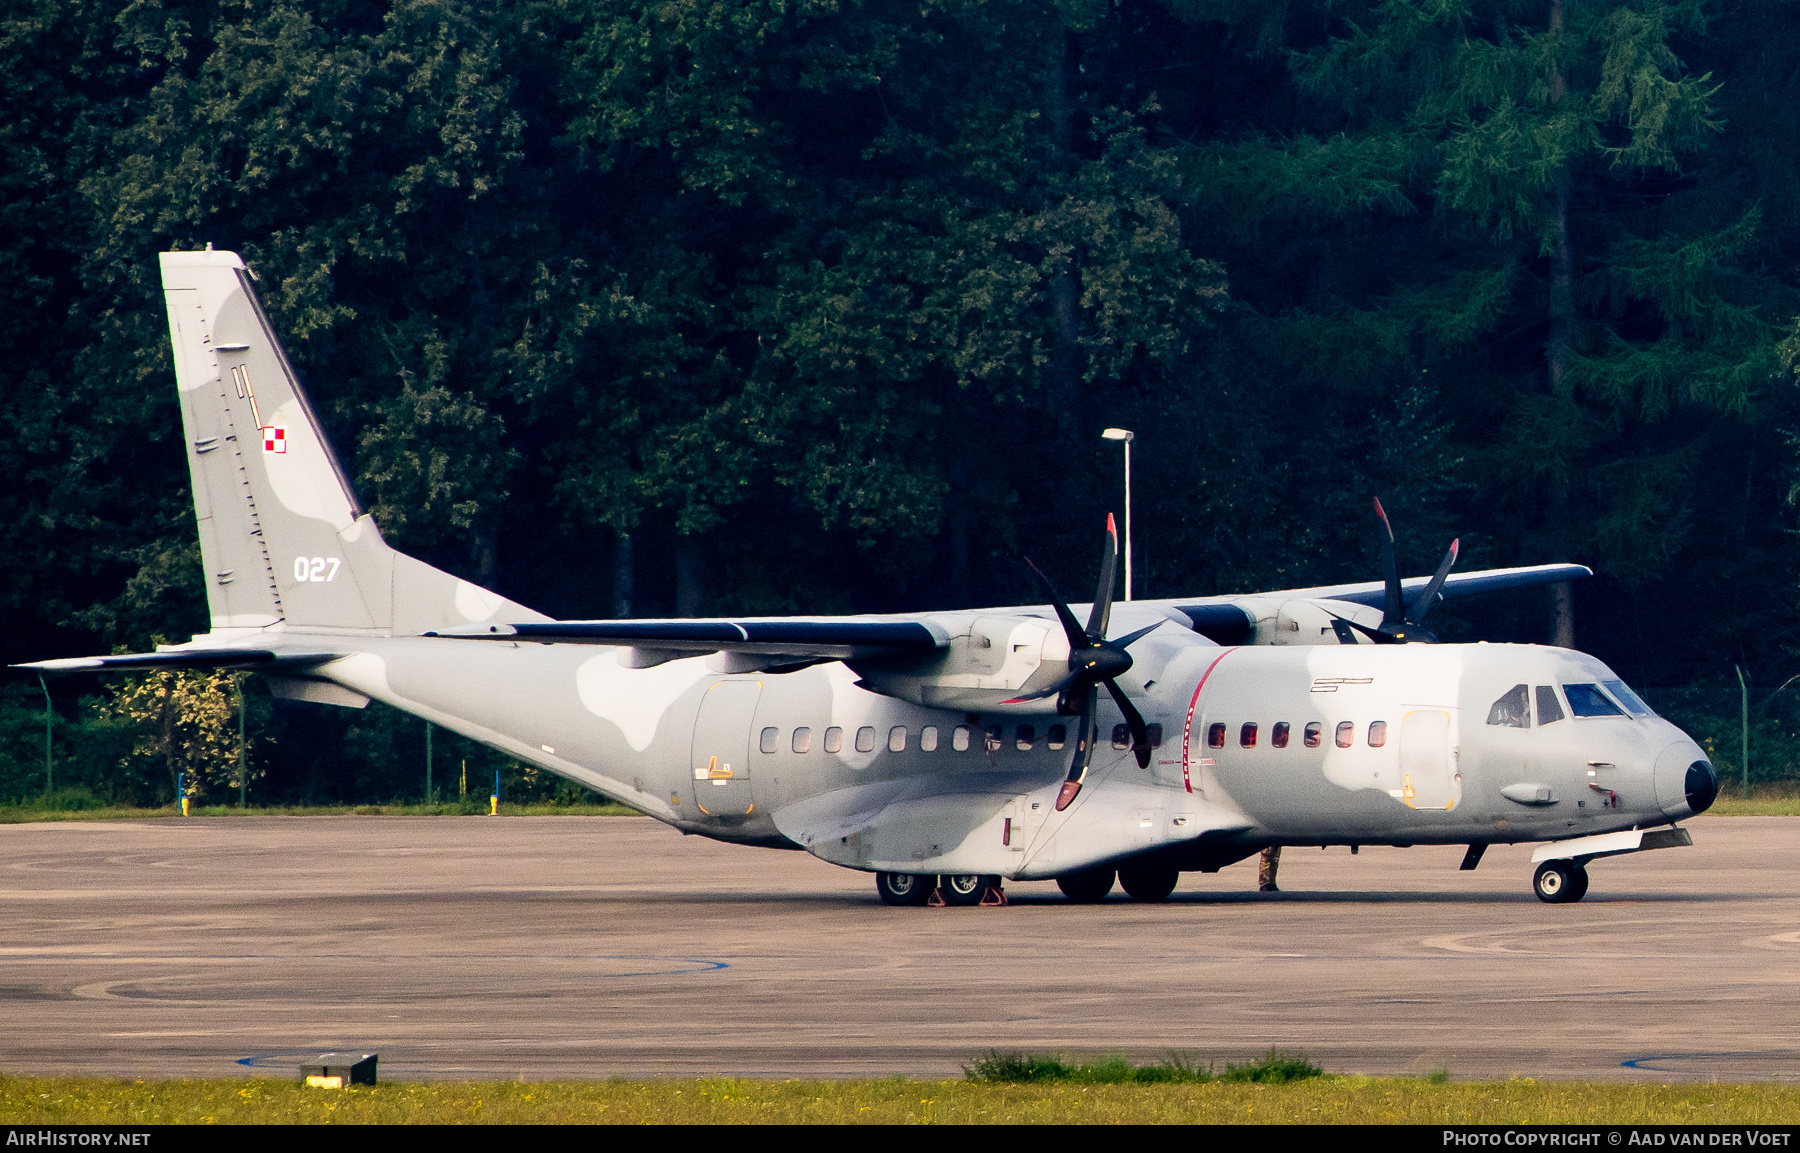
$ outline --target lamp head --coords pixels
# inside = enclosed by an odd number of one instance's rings
[[[1129,430],[1118,428],[1106,428],[1101,434],[1104,439],[1115,441],[1130,441],[1134,439],[1134,433]]]

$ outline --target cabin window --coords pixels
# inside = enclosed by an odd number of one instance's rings
[[[794,730],[791,743],[792,751],[796,753],[807,753],[810,749],[811,731],[809,727],[799,727]]]
[[[1564,684],[1563,691],[1568,700],[1571,712],[1578,717],[1623,716],[1623,710],[1601,692],[1598,686],[1593,684]]]
[[[1016,732],[1016,748],[1021,751],[1028,751],[1032,749],[1035,742],[1035,728],[1031,725],[1020,725]]]
[[[1487,724],[1492,726],[1527,728],[1531,725],[1526,685],[1521,684],[1513,687],[1494,702],[1490,709]]]
[[[1270,743],[1272,748],[1288,748],[1290,733],[1290,724],[1284,721],[1275,723],[1272,729]]]
[[[1632,715],[1646,717],[1655,715],[1652,709],[1632,690],[1620,680],[1609,680],[1600,683]]]
[[[1163,740],[1163,731],[1161,723],[1148,723],[1146,727],[1149,744],[1152,749],[1160,748]]]
[[[1553,686],[1547,685],[1535,686],[1537,713],[1537,724],[1543,726],[1566,718]]]
[[[1345,721],[1338,724],[1335,731],[1335,743],[1338,748],[1349,748],[1353,745],[1355,725],[1351,722]]]
[[[970,748],[972,731],[969,725],[958,725],[952,731],[952,750],[957,751],[966,751]]]
[[[921,730],[920,739],[920,749],[928,753],[936,750],[938,746],[939,731],[936,726],[926,726]]]
[[[823,751],[828,754],[836,754],[841,751],[843,740],[843,728],[833,725],[825,730],[823,741]]]
[[[902,752],[906,749],[908,734],[906,726],[896,726],[891,728],[888,738],[888,749],[892,752]]]
[[[1256,722],[1245,722],[1240,726],[1239,743],[1242,748],[1253,748],[1257,745],[1258,731],[1258,726]]]
[[[855,750],[862,753],[872,752],[875,748],[876,732],[872,726],[863,726],[858,728],[855,738]]]
[[[1004,742],[1003,726],[996,724],[985,727],[984,736],[984,750],[990,754],[998,752],[1002,749]]]
[[[1050,750],[1061,750],[1066,746],[1066,725],[1056,724],[1049,726],[1047,733],[1047,745]]]
[[[765,754],[771,754],[777,751],[779,732],[778,728],[772,727],[766,727],[761,730],[759,746],[760,751]]]
[[[1306,748],[1316,748],[1320,746],[1322,739],[1323,723],[1315,721],[1307,723],[1303,731],[1303,742]]]
[[[1112,747],[1117,750],[1125,750],[1132,747],[1132,739],[1129,725],[1125,723],[1117,723],[1113,728],[1111,736]]]
[[[1214,723],[1208,726],[1207,741],[1208,747],[1216,749],[1224,747],[1225,741],[1226,725],[1222,723]]]
[[[1388,722],[1381,720],[1371,721],[1368,730],[1368,743],[1370,747],[1378,748],[1386,746],[1388,732]]]

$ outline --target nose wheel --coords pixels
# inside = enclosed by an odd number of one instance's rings
[[[1569,903],[1581,900],[1587,892],[1589,879],[1585,867],[1576,861],[1564,859],[1547,861],[1540,865],[1534,876],[1533,887],[1538,898],[1547,903]]]

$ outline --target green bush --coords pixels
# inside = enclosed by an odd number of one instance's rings
[[[1136,1066],[1120,1055],[1107,1056],[1086,1064],[1072,1064],[1058,1055],[1039,1055],[991,1050],[963,1067],[969,1081],[996,1083],[1165,1084],[1200,1084],[1215,1080],[1230,1082],[1285,1083],[1321,1076],[1324,1071],[1304,1057],[1271,1049],[1267,1054],[1240,1065],[1228,1063],[1222,1075],[1182,1054],[1171,1053],[1158,1062]]]
[[[1265,1055],[1242,1065],[1228,1063],[1225,1072],[1217,1079],[1229,1082],[1288,1083],[1322,1076],[1324,1071],[1301,1054],[1285,1054],[1272,1047]]]
[[[71,786],[58,789],[53,792],[40,794],[26,798],[23,807],[41,811],[74,812],[103,809],[109,807],[108,802],[84,786]]]

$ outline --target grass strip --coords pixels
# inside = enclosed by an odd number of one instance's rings
[[[1462,1082],[1425,1079],[1324,1076],[1277,1084],[1217,1079],[1204,1083],[1146,1084],[1007,1083],[921,1080],[771,1081],[728,1079],[647,1081],[390,1083],[344,1090],[308,1089],[283,1080],[122,1080],[25,1077],[0,1077],[0,1124],[131,1124],[710,1123],[976,1123],[1793,1124],[1800,1115],[1800,1087],[1764,1084],[1654,1084],[1534,1081]]]
[[[488,815],[488,806],[484,797],[478,807],[457,802],[418,804],[392,803],[388,804],[248,807],[204,806],[191,808],[190,818],[262,816],[451,816]],[[50,821],[140,820],[182,817],[178,806],[155,808],[99,808],[80,810],[41,809],[29,806],[0,806],[0,823],[24,823]],[[501,803],[499,816],[639,816],[635,810],[614,803],[562,805],[544,802],[524,804]]]

